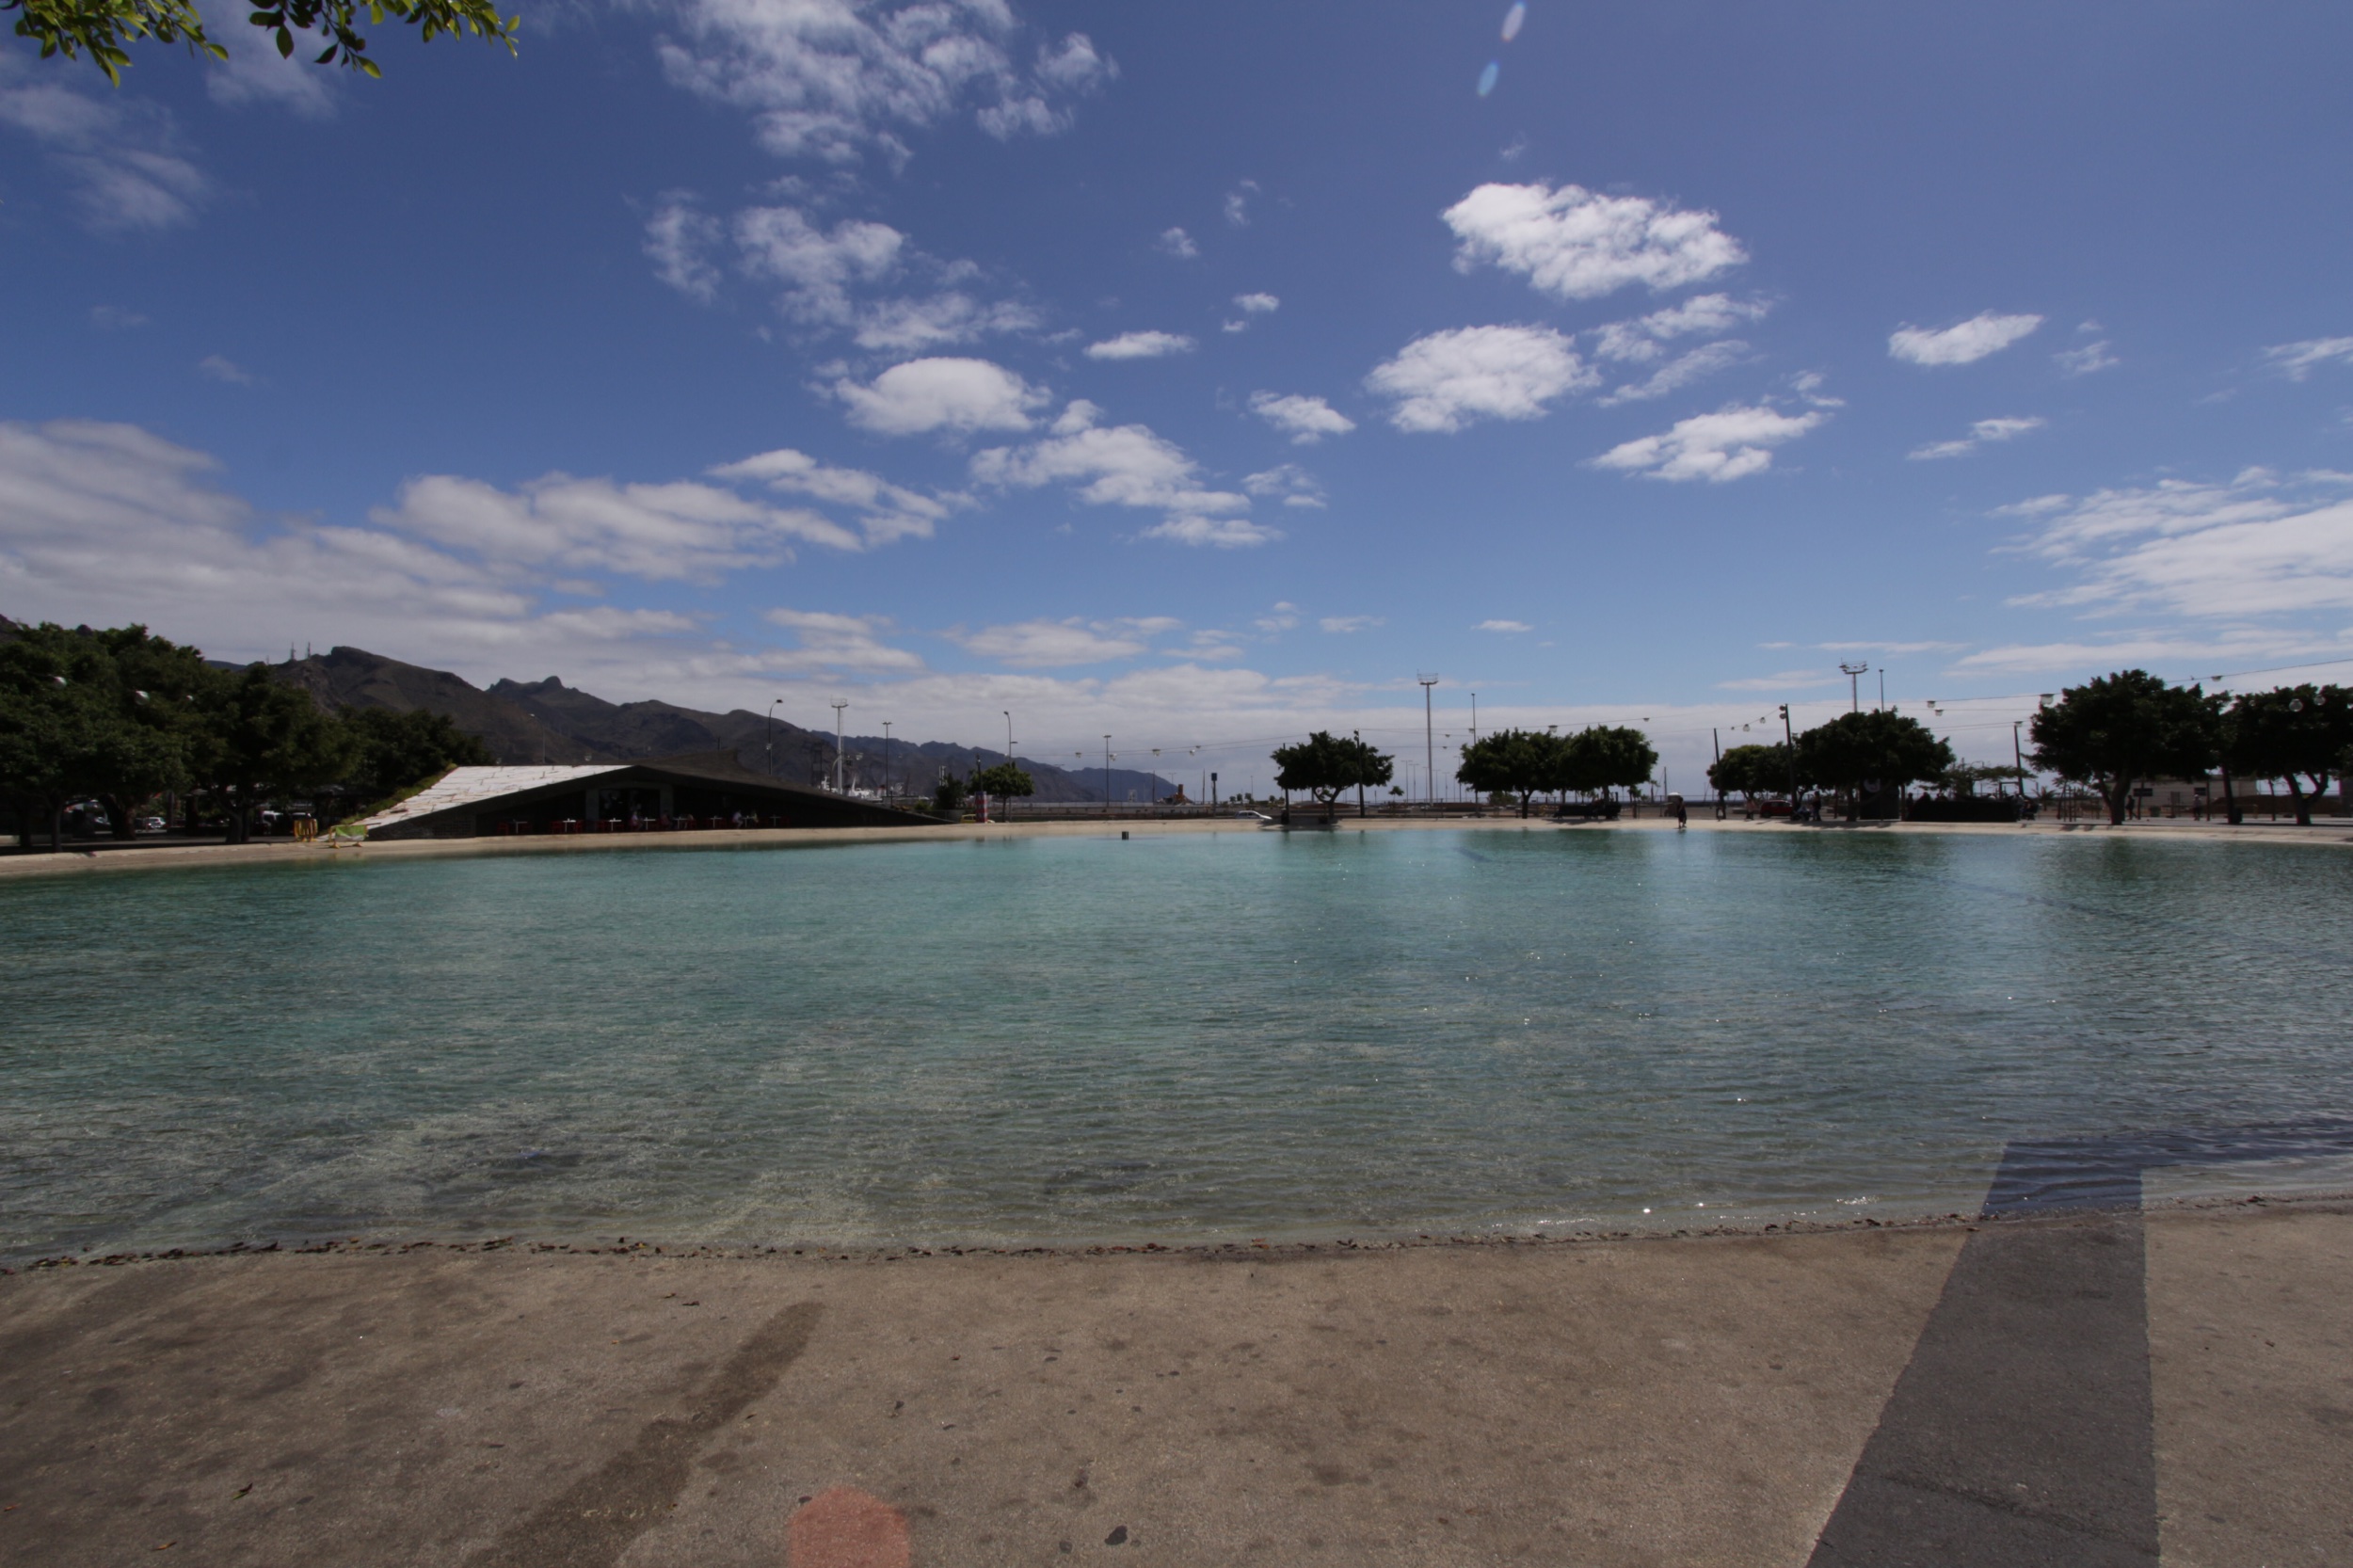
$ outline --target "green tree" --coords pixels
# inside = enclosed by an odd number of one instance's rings
[[[90,677],[111,682],[108,695],[120,723],[118,748],[102,783],[91,791],[105,805],[115,839],[127,840],[135,836],[136,812],[154,795],[187,782],[189,760],[197,744],[200,696],[219,677],[198,649],[152,635],[144,626],[135,625],[86,634],[91,647]]]
[[[1564,738],[1561,772],[1551,787],[1601,794],[1607,800],[1614,788],[1634,789],[1652,777],[1659,759],[1642,730],[1622,726],[1593,726]]]
[[[1749,800],[1761,795],[1783,795],[1790,790],[1789,747],[1784,743],[1769,744],[1743,744],[1728,749],[1709,769],[1707,776],[1718,794],[1737,791]]]
[[[381,28],[389,14],[418,28],[421,40],[470,32],[505,44],[513,54],[520,16],[501,19],[491,0],[257,0],[247,20],[271,33],[280,56],[292,56],[300,32],[328,40],[313,63],[340,62],[373,78],[381,75],[356,24],[363,6],[373,24]],[[0,11],[19,11],[14,33],[38,42],[43,59],[61,53],[71,59],[84,51],[119,86],[120,69],[132,63],[125,44],[151,37],[160,43],[184,42],[193,55],[226,60],[228,52],[208,36],[194,0],[0,0]]]
[[[1275,748],[1270,757],[1277,768],[1275,784],[1286,792],[1306,791],[1323,807],[1327,821],[1334,815],[1333,805],[1339,793],[1347,788],[1385,784],[1393,773],[1393,760],[1357,738],[1337,738],[1326,731],[1316,731],[1305,742]]]
[[[151,795],[183,779],[194,728],[189,700],[210,673],[196,651],[150,636],[140,626],[100,632],[44,624],[18,629],[0,649],[0,791],[20,821],[21,847],[30,849],[34,825],[46,823],[53,850],[59,846],[61,811],[72,799],[91,795],[104,802],[115,837],[127,839],[135,832],[136,812]]]
[[[1950,745],[1914,719],[1893,712],[1878,710],[1843,714],[1797,737],[1800,769],[1809,781],[1839,792],[1847,799],[1847,814],[1850,820],[1859,812],[1861,792],[1867,785],[1897,792],[1915,780],[1939,778],[1956,764]]]
[[[1027,797],[1035,794],[1035,784],[1032,776],[1009,760],[975,773],[970,782],[973,792],[997,799],[1009,800]]]
[[[31,852],[38,830],[46,828],[52,852],[61,847],[61,815],[66,803],[79,792],[81,761],[90,750],[98,718],[88,693],[69,679],[70,662],[55,627],[27,628],[0,647],[0,793],[17,823],[19,850]]]
[[[933,808],[936,814],[952,819],[960,813],[968,793],[966,782],[955,777],[943,769],[934,793]]]
[[[336,716],[348,737],[353,759],[346,781],[356,804],[369,808],[417,785],[432,781],[455,766],[492,764],[493,757],[483,741],[457,728],[448,715],[421,709],[402,712],[386,709],[344,709]]]
[[[253,809],[267,798],[311,791],[338,781],[347,774],[358,747],[352,729],[320,710],[308,693],[275,681],[264,665],[256,664],[216,683],[200,703],[202,724],[196,774],[214,787],[229,811],[229,842],[245,842],[250,838]]]
[[[2338,760],[2353,742],[2353,694],[2341,687],[2306,684],[2236,696],[2220,717],[2219,746],[2231,771],[2244,776],[2283,780],[2291,796],[2297,823],[2311,825],[2311,802],[2302,781],[2310,781],[2312,797],[2326,793],[2332,773],[2342,777]]]
[[[2201,777],[2215,760],[2220,739],[2216,702],[2204,696],[2198,686],[2175,687],[2144,671],[2134,669],[2097,678],[2082,686],[2063,689],[2058,703],[2039,710],[2029,724],[2036,766],[2095,790],[2107,805],[2111,824],[2121,824],[2136,780],[2163,776]]]
[[[1475,791],[1491,796],[1507,794],[1518,796],[1521,817],[1529,816],[1531,799],[1540,792],[1569,787],[1564,780],[1566,747],[1561,737],[1545,732],[1512,728],[1490,732],[1463,748],[1456,779]]]

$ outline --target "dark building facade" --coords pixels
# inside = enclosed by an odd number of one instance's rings
[[[677,831],[727,827],[864,827],[936,825],[936,819],[853,797],[791,785],[744,768],[733,751],[606,765],[458,768],[424,792],[369,820],[366,830],[371,840],[441,839],[521,835]]]

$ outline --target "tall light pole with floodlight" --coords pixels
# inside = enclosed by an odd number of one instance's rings
[[[1426,759],[1425,794],[1427,802],[1434,807],[1434,739],[1432,699],[1432,690],[1441,678],[1434,674],[1417,674],[1417,680],[1425,690],[1425,727]]]
[[[1842,662],[1838,666],[1842,672],[1849,674],[1850,680],[1850,712],[1859,712],[1859,675],[1868,671],[1870,667],[1867,663],[1850,664]]]
[[[766,733],[763,751],[766,762],[766,770],[771,777],[776,776],[773,744],[775,710],[786,699],[779,697],[772,702],[767,712]]]
[[[843,780],[843,721],[842,714],[848,704],[847,699],[834,699],[831,704],[837,714],[837,742],[834,770],[834,788],[837,794],[844,792]]]

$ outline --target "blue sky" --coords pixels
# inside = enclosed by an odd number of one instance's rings
[[[1232,772],[1309,726],[1358,727],[1420,760],[1421,672],[1437,673],[1441,731],[1500,724],[1647,720],[1675,767],[1791,700],[1802,724],[1844,706],[1843,660],[1987,760],[2037,692],[2126,664],[2185,679],[2353,657],[2353,205],[2343,198],[2353,110],[2341,80],[2353,18],[2333,7],[1529,5],[1510,39],[1505,6],[824,4],[808,0],[669,0],[526,11],[520,53],[378,35],[383,82],[274,60],[225,8],[228,68],[150,48],[117,92],[89,65],[0,54],[0,248],[12,302],[0,323],[0,614],[100,623],[137,618],[230,657],[345,642],[489,680],[556,675],[606,696],[782,710],[815,726],[846,696],[851,728],[986,744],[1011,708],[1023,751],[1201,746]]]

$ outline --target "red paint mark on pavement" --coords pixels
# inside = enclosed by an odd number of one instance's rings
[[[899,1511],[879,1498],[855,1488],[838,1487],[826,1489],[794,1512],[788,1526],[791,1568],[909,1568],[911,1549],[906,1519]]]

